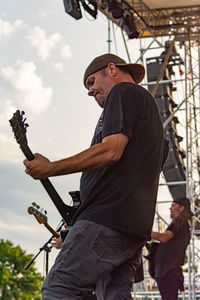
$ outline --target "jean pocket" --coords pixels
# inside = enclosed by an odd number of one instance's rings
[[[112,234],[110,231],[106,232],[100,231],[96,238],[92,247],[92,251],[93,251],[100,257],[104,259],[107,259],[119,257],[123,252],[130,244],[130,239],[129,241],[126,237],[125,239],[122,234]]]

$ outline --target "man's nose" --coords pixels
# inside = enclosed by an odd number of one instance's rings
[[[94,93],[94,89],[90,88],[89,87],[88,94],[89,96],[93,96]]]

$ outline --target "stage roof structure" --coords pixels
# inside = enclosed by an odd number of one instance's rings
[[[127,0],[123,1],[113,0],[97,0],[98,9],[112,21],[123,29],[121,18],[113,18],[113,8],[120,4],[123,10],[133,15],[132,21],[138,32],[138,38],[167,36],[168,37],[173,36],[177,40],[182,41],[189,40],[199,44],[200,36],[200,0],[180,0],[176,1],[168,0]]]

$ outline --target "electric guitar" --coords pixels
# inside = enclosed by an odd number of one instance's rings
[[[61,236],[49,225],[47,221],[48,219],[46,214],[47,214],[46,210],[44,210],[44,214],[40,211],[39,210],[40,207],[34,202],[33,201],[32,206],[28,207],[28,212],[31,216],[31,213],[35,217],[39,224],[43,224],[52,234],[53,236],[57,238]]]
[[[40,181],[50,197],[66,224],[71,225],[72,219],[74,215],[80,204],[79,192],[77,191],[73,192],[69,192],[73,199],[73,206],[66,205],[61,198],[48,178],[40,180]],[[15,136],[16,140],[25,156],[29,161],[34,159],[34,156],[28,145],[26,134],[28,125],[26,122],[26,118],[24,118],[25,113],[22,111],[17,110],[13,115],[13,116],[9,121]]]
[[[155,257],[157,249],[160,243],[155,241],[149,241],[151,242],[146,242],[145,246],[148,252],[148,255],[144,256],[144,258],[146,258],[148,262],[148,270],[150,275],[154,280],[155,278]]]

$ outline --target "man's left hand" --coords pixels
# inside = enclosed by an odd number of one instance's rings
[[[44,179],[50,176],[52,167],[52,164],[49,159],[48,159],[42,155],[37,153],[34,154],[35,158],[29,162],[26,158],[23,163],[26,167],[25,172],[33,178],[36,179]]]

